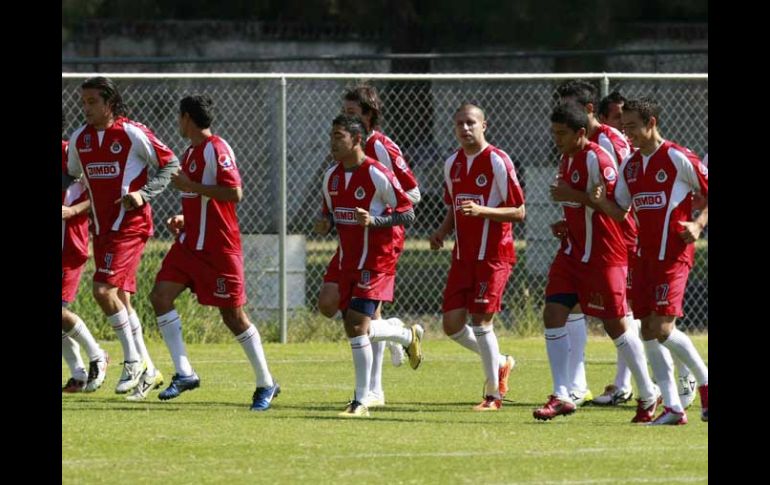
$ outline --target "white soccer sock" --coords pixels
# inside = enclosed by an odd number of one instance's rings
[[[135,345],[126,309],[124,308],[115,314],[107,317],[108,321],[116,333],[122,347],[125,362],[134,362],[139,361],[142,357]]]
[[[77,341],[84,349],[90,360],[91,361],[102,359],[104,355],[103,351],[95,340],[88,328],[79,316],[75,315],[75,326],[66,334],[71,338]]]
[[[565,327],[567,330],[569,345],[568,365],[569,371],[569,384],[568,391],[582,394],[586,392],[588,388],[586,379],[585,368],[585,349],[587,342],[587,322],[584,314],[580,313],[569,314]]]
[[[487,325],[473,326],[473,332],[477,340],[480,353],[483,370],[486,378],[486,384],[485,395],[492,396],[498,399],[501,398],[499,391],[499,376],[498,372],[499,366],[499,347],[493,324]]]
[[[145,345],[143,338],[143,333],[142,326],[137,314],[133,308],[128,315],[129,323],[131,327],[131,331],[135,342],[135,346],[147,364],[147,371],[148,375],[153,375],[155,372],[155,367],[153,362],[150,357]]]
[[[256,377],[257,387],[272,387],[274,383],[272,376],[269,370],[261,341],[261,337],[256,327],[251,323],[249,328],[235,338],[242,346],[253,368]]]
[[[79,352],[80,348],[79,344],[75,340],[71,338],[62,330],[62,355],[69,368],[71,377],[84,382],[87,380],[87,372],[84,366],[84,363]]]
[[[686,334],[675,328],[674,328],[670,335],[662,344],[667,348],[685,364],[694,374],[699,386],[708,384],[708,370],[703,360],[694,346],[691,340]]]
[[[454,334],[448,336],[464,347],[479,355],[480,353],[479,345],[476,338],[470,326],[464,324],[463,329]],[[506,355],[499,352],[499,358],[498,365],[501,367],[506,364]]]
[[[349,338],[352,352],[355,372],[355,382],[356,382],[354,399],[360,402],[366,397],[370,388],[370,380],[372,361],[372,349],[370,340],[368,334],[360,336]]]
[[[647,356],[653,371],[653,374],[661,391],[663,399],[664,405],[680,413],[684,412],[676,387],[674,380],[673,369],[673,363],[668,352],[663,352],[664,347],[655,339],[643,341]]]
[[[409,346],[412,341],[412,332],[411,328],[407,328],[399,325],[394,325],[385,320],[379,319],[370,321],[368,333],[371,342],[380,342],[384,340],[392,341],[400,344],[405,347]]]
[[[187,355],[186,348],[182,336],[181,320],[176,310],[171,311],[157,317],[158,326],[164,341],[171,356],[177,374],[181,376],[191,376],[193,371]]]
[[[636,382],[641,400],[649,401],[654,398],[655,394],[654,385],[649,375],[644,347],[635,328],[629,328],[625,333],[613,341],[617,349],[618,354],[622,356],[627,366],[633,374]]]
[[[619,351],[617,353],[617,371],[614,384],[618,389],[629,391],[632,389],[631,384],[631,372],[626,364],[625,360]],[[626,314],[626,322],[628,325],[627,331],[633,331],[638,337],[640,331],[641,321],[633,318],[633,313]]]
[[[372,353],[372,367],[370,379],[370,385],[369,387],[370,391],[381,395],[383,394],[382,383],[382,370],[384,353],[386,345],[386,341],[371,341]]]
[[[546,328],[545,333],[546,347],[549,360],[553,383],[553,395],[561,399],[567,400],[571,400],[568,393],[569,375],[568,363],[569,345],[567,330],[564,326],[559,328]]]

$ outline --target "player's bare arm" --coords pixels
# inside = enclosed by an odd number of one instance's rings
[[[326,216],[321,216],[321,218],[317,219],[314,224],[314,228],[313,229],[316,234],[323,236],[327,235],[330,232],[332,225],[331,221]]]
[[[166,220],[166,224],[168,228],[174,235],[178,235],[184,227],[184,215],[175,215]]]
[[[686,221],[679,221],[679,225],[683,226],[683,230],[679,234],[682,239],[687,243],[692,243],[698,240],[701,233],[708,223],[708,204],[706,198],[706,204],[699,215],[695,220],[690,222]]]
[[[216,200],[227,202],[233,202],[238,203],[242,198],[242,189],[240,186],[236,187],[231,187],[215,185],[205,185],[192,181],[182,170],[171,174],[171,182],[174,187],[183,192],[194,193],[209,197]]]
[[[86,212],[90,209],[91,205],[90,198],[72,206],[68,206],[62,205],[62,220],[67,220],[71,218]]]
[[[561,220],[550,225],[551,231],[554,237],[561,239],[564,239],[567,235],[568,229],[566,221]]]
[[[443,241],[446,236],[451,233],[454,228],[454,217],[453,213],[454,209],[453,206],[448,206],[444,219],[438,229],[429,237],[431,250],[437,250],[443,247]]]
[[[525,208],[523,204],[519,207],[488,207],[479,205],[470,200],[466,200],[461,203],[460,212],[464,215],[472,217],[483,217],[498,222],[520,222],[524,220],[525,216]]]
[[[607,199],[606,194],[606,187],[602,182],[598,185],[591,187],[589,198],[594,207],[600,210],[618,222],[622,222],[626,217],[630,209],[628,210],[624,210],[614,201]]]

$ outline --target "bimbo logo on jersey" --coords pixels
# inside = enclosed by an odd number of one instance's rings
[[[637,194],[633,197],[633,202],[635,210],[642,210],[659,209],[665,207],[667,203],[667,198],[665,192],[645,192]]]
[[[88,164],[86,167],[87,174],[89,179],[104,179],[115,178],[120,175],[120,166],[119,162],[115,161],[114,162],[94,163]]]
[[[459,209],[463,201],[470,201],[474,202],[479,205],[484,206],[484,198],[482,195],[470,194],[457,194],[455,198],[455,206]]]
[[[345,208],[336,208],[334,212],[334,219],[336,224],[355,225],[357,224],[356,215],[355,209]]]

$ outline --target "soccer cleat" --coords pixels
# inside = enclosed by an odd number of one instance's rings
[[[575,404],[571,402],[562,400],[553,395],[550,395],[548,401],[544,406],[533,411],[533,418],[546,421],[560,415],[569,415],[575,412],[576,408]]]
[[[701,420],[708,423],[708,384],[697,387],[701,397]]]
[[[592,400],[592,405],[609,406],[615,406],[626,402],[632,399],[633,395],[632,390],[625,390],[617,388],[614,384],[607,385],[603,393]]]
[[[367,407],[363,404],[356,400],[354,400],[349,402],[346,408],[343,412],[339,413],[338,416],[346,418],[352,418],[369,417],[370,415]]]
[[[515,359],[511,355],[507,355],[506,360],[504,365],[499,367],[498,371],[499,385],[499,392],[502,400],[505,396],[509,389],[509,383],[508,383],[511,372],[515,365]]]
[[[253,402],[250,408],[253,411],[265,411],[270,408],[272,400],[280,394],[281,390],[280,385],[275,381],[272,387],[257,387],[252,398]]]
[[[70,378],[62,388],[62,393],[72,393],[83,392],[86,385],[86,382],[72,378]]]
[[[590,390],[587,390],[583,393],[578,394],[574,392],[570,393],[570,397],[575,405],[578,407],[581,407],[593,401],[594,397]]]
[[[182,392],[200,387],[200,380],[196,373],[193,370],[193,374],[189,376],[182,376],[178,374],[173,374],[171,382],[167,388],[159,393],[158,398],[161,400],[169,400],[178,397]]]
[[[653,400],[647,401],[641,399],[637,399],[637,408],[635,416],[631,420],[632,423],[648,423],[652,421],[658,405],[662,404],[662,397],[656,385],[655,389],[657,393]]]
[[[106,351],[103,351],[103,357],[100,359],[94,360],[89,363],[89,367],[88,376],[84,392],[93,392],[100,388],[104,381],[106,376],[106,372],[109,361],[109,356]]]
[[[388,341],[387,346],[390,352],[392,365],[395,367],[401,366],[405,360],[405,355],[404,348],[400,345],[394,342]]]
[[[502,406],[502,400],[493,396],[484,396],[484,400],[479,404],[473,407],[473,411],[495,411],[499,410]]]
[[[409,362],[411,367],[416,370],[419,366],[423,358],[423,355],[421,345],[421,340],[425,331],[422,326],[418,324],[416,324],[411,327],[412,335],[412,342],[406,347],[404,349],[409,358]]]
[[[664,406],[664,411],[653,421],[646,424],[651,426],[660,425],[684,425],[688,423],[687,417],[685,412],[680,413],[676,412],[672,409]]]
[[[695,377],[691,374],[684,376],[680,376],[678,379],[678,392],[683,408],[688,410],[695,398],[695,393],[697,385]]]
[[[146,362],[142,361],[124,362],[123,370],[115,390],[115,394],[124,394],[134,389],[138,385],[142,375],[146,369]]]
[[[142,374],[142,378],[131,394],[125,398],[130,401],[141,401],[145,399],[151,390],[160,388],[164,382],[163,374],[158,370],[156,368],[154,374],[150,375],[147,370]]]
[[[368,395],[360,401],[368,408],[381,407],[385,406],[385,401],[384,392],[379,392],[369,391]]]

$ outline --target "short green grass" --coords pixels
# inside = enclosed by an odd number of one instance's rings
[[[513,353],[518,363],[511,376],[509,398],[500,412],[477,413],[470,410],[480,399],[483,377],[479,358],[446,338],[432,340],[429,335],[424,346],[426,358],[417,372],[407,366],[392,368],[386,351],[384,374],[387,407],[371,410],[371,419],[349,420],[336,417],[351,394],[354,380],[349,346],[344,342],[265,345],[271,370],[284,389],[271,410],[262,414],[248,411],[254,384],[252,371],[238,344],[191,344],[188,348],[192,363],[203,381],[201,387],[169,402],[160,402],[154,390],[146,402],[132,403],[113,393],[120,370],[120,347],[115,341],[103,344],[113,357],[105,385],[94,394],[62,395],[62,483],[493,483],[524,484],[707,483],[708,425],[699,420],[699,398],[689,410],[690,424],[679,427],[646,427],[629,423],[635,408],[630,404],[614,408],[584,407],[571,416],[540,423],[532,418],[532,409],[544,402],[552,387],[543,338],[500,338],[501,351]],[[615,350],[608,338],[590,337],[587,352],[588,383],[596,394],[612,379],[615,367]],[[150,352],[168,380],[174,369],[162,342],[149,342]],[[697,347],[707,360],[708,335],[692,337]],[[69,376],[62,362],[62,381]]]

